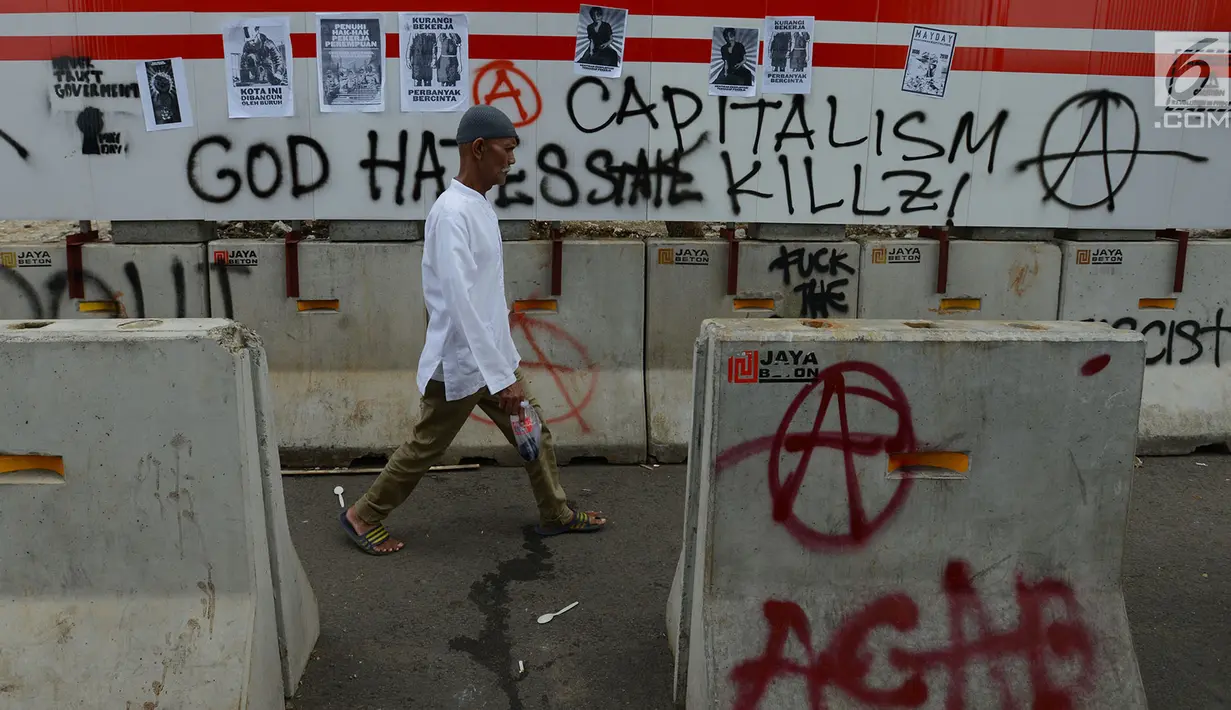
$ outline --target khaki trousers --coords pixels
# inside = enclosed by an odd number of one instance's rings
[[[379,476],[362,498],[354,505],[357,518],[369,524],[379,523],[407,499],[429,468],[437,463],[462,427],[476,405],[495,423],[510,444],[517,447],[508,414],[500,408],[498,397],[485,387],[463,399],[446,401],[444,383],[431,379],[421,399],[420,417],[409,440],[403,443],[393,454]],[[559,482],[559,473],[551,434],[538,404],[526,388],[528,401],[543,422],[539,456],[535,461],[524,463],[537,504],[541,523],[548,525],[566,522],[572,514],[566,503],[566,495]],[[520,367],[515,373],[517,381],[525,388]]]

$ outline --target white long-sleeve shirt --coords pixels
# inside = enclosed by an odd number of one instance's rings
[[[417,375],[421,394],[434,374],[442,372],[446,399],[451,401],[463,398],[485,386],[494,394],[514,383],[520,358],[511,335],[503,272],[502,244],[497,215],[485,196],[455,180],[435,202],[426,219],[422,280],[429,320],[425,347],[421,355]]]

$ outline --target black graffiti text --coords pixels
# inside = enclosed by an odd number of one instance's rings
[[[1203,323],[1195,319],[1175,320],[1158,319],[1146,321],[1131,317],[1124,317],[1114,321],[1099,318],[1099,322],[1109,323],[1116,328],[1140,332],[1147,339],[1146,358],[1147,365],[1188,365],[1211,360],[1215,367],[1221,367],[1221,338],[1223,334],[1231,334],[1231,322],[1224,322],[1224,309],[1220,308],[1216,311],[1213,323]],[[1089,318],[1084,322],[1093,322],[1097,319]]]
[[[323,147],[312,137],[292,134],[286,137],[285,157],[271,144],[260,142],[248,146],[241,159],[232,166],[222,167],[207,181],[200,166],[201,156],[208,151],[230,156],[233,146],[231,139],[221,135],[206,136],[195,142],[187,158],[186,173],[189,186],[198,197],[210,203],[221,204],[230,202],[246,187],[252,196],[262,200],[272,198],[287,183],[291,197],[298,199],[310,194],[326,184],[330,177],[330,161]],[[308,153],[314,154],[320,166],[316,177],[308,182],[304,172]],[[286,168],[289,164],[290,180],[286,180]],[[266,173],[262,180],[258,178],[258,172]]]
[[[792,292],[801,294],[800,318],[825,318],[848,313],[851,307],[847,302],[845,289],[850,283],[848,276],[856,273],[855,268],[847,263],[848,253],[843,249],[835,247],[820,247],[810,251],[801,246],[788,251],[785,245],[779,245],[779,253],[770,263],[768,269],[770,273],[781,272],[784,286],[791,286],[793,273],[799,280]],[[817,278],[827,275],[828,279]]]

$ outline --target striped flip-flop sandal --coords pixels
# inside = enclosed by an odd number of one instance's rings
[[[388,532],[380,522],[365,534],[359,534],[346,517],[346,509],[340,513],[339,521],[343,530],[353,543],[366,553],[378,556],[388,555],[400,551],[400,549],[388,550],[377,550],[376,547],[390,537]]]
[[[549,525],[537,524],[534,531],[541,536],[551,536],[568,533],[586,533],[599,531],[607,524],[596,522],[596,518],[602,517],[601,513],[593,512],[573,511],[572,516],[568,522]]]

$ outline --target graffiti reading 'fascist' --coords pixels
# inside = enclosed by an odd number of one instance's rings
[[[1220,308],[1216,312],[1213,324],[1204,324],[1196,320],[1152,320],[1139,325],[1138,319],[1131,317],[1121,318],[1113,322],[1103,319],[1098,322],[1109,323],[1115,328],[1138,331],[1148,339],[1146,365],[1167,364],[1189,365],[1200,362],[1203,357],[1212,356],[1214,367],[1221,367],[1221,336],[1225,333],[1231,334],[1231,323],[1223,324],[1224,309]],[[1159,339],[1163,341],[1156,351],[1153,346]],[[1087,318],[1084,322],[1095,322],[1094,318]]]
[[[801,294],[800,318],[826,318],[849,312],[850,307],[846,300],[845,288],[849,285],[849,279],[842,275],[855,275],[855,269],[847,263],[848,253],[843,249],[832,247],[824,247],[808,252],[802,246],[788,251],[785,246],[779,245],[779,255],[768,265],[769,272],[781,271],[784,285],[790,286],[793,266],[800,280],[792,291]],[[829,276],[830,280],[818,282],[817,276]]]
[[[805,612],[792,601],[769,600],[763,609],[769,636],[762,655],[735,666],[729,677],[738,689],[734,710],[757,710],[771,685],[777,680],[798,677],[806,681],[806,697],[810,710],[826,710],[826,689],[831,687],[857,701],[876,708],[921,708],[932,694],[925,673],[942,671],[948,680],[943,706],[948,710],[971,708],[966,697],[967,671],[973,665],[985,663],[1002,710],[1030,707],[1039,710],[1071,710],[1090,687],[1094,676],[1094,647],[1092,633],[1081,617],[1080,607],[1072,589],[1060,579],[1046,578],[1032,584],[1018,574],[1014,593],[1018,612],[1017,627],[997,630],[973,583],[977,576],[966,561],[950,560],[943,571],[942,586],[948,609],[949,644],[936,649],[882,648],[886,632],[910,633],[920,626],[920,609],[915,600],[905,593],[892,593],[873,600],[845,618],[819,652],[815,649],[810,624]],[[1032,696],[1026,704],[1017,702],[1002,664],[1009,659],[1026,664]],[[878,657],[906,678],[895,687],[883,682],[871,683],[868,679]],[[1067,682],[1057,682],[1049,669],[1052,657],[1062,660],[1072,668]],[[792,636],[803,648],[807,659],[802,664],[787,657],[786,651]]]

